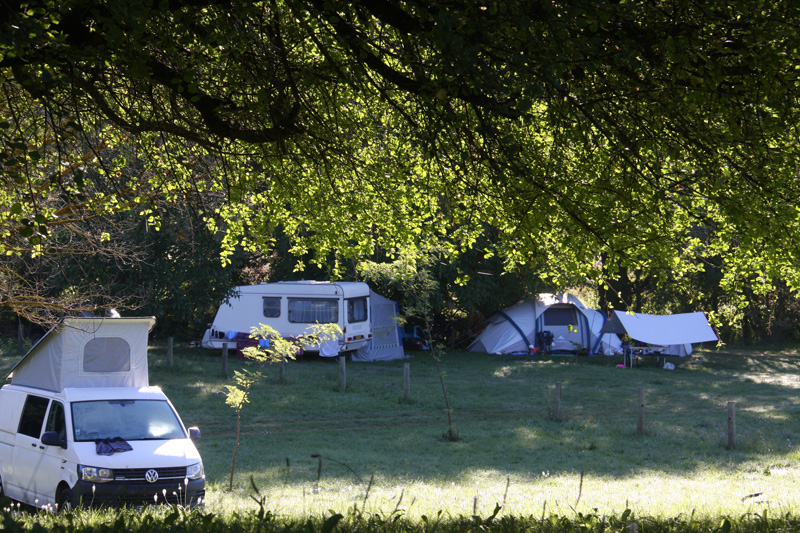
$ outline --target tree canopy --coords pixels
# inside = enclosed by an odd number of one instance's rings
[[[800,7],[791,2],[729,1],[694,2],[544,1],[520,2],[271,0],[256,2],[237,0],[44,0],[2,4],[0,48],[2,205],[0,251],[10,260],[44,254],[58,228],[76,230],[111,213],[130,210],[158,224],[158,202],[189,204],[224,241],[223,259],[238,246],[271,248],[276,230],[289,237],[295,256],[310,254],[318,261],[411,255],[434,248],[458,255],[480,242],[485,259],[500,256],[508,267],[535,264],[558,285],[589,279],[608,284],[621,271],[635,270],[673,281],[711,265],[721,270],[725,289],[768,288],[778,278],[794,290],[800,286],[797,142]],[[82,230],[95,243],[112,241],[109,232]]]

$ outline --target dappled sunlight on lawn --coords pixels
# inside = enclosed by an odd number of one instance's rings
[[[784,387],[794,389],[800,389],[800,375],[794,374],[755,373],[750,372],[742,374],[741,379],[746,381],[750,381],[754,383],[760,383]],[[791,371],[796,371],[796,364],[795,369]]]
[[[498,368],[494,371],[493,376],[499,378],[503,378],[510,377],[516,370],[510,366],[506,365]]]
[[[226,391],[224,387],[216,383],[209,383],[201,381],[197,381],[197,382],[186,384],[185,387],[197,391],[196,395],[198,399],[207,399],[221,395],[225,395]]]

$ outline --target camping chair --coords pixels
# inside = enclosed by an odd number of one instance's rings
[[[537,333],[537,342],[541,349],[544,354],[549,354],[552,349],[552,345],[554,338],[554,336],[552,332],[548,330],[545,330]]]

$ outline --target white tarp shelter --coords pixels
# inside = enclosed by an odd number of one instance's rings
[[[468,350],[475,352],[498,353],[514,353],[529,352],[531,347],[540,347],[537,339],[539,332],[548,331],[553,334],[552,351],[573,353],[580,349],[584,349],[594,354],[602,354],[611,355],[621,351],[621,342],[615,334],[602,334],[601,330],[606,320],[605,314],[587,307],[576,296],[569,294],[539,294],[536,300],[525,300],[493,315],[484,331],[469,345]]]
[[[399,314],[399,304],[370,290],[370,314],[372,322],[373,337],[366,345],[352,354],[352,361],[382,361],[400,359],[405,357],[400,330],[396,318]]]
[[[144,387],[149,385],[147,354],[149,332],[155,324],[155,317],[102,318],[98,317],[68,317],[63,319],[42,337],[14,367],[7,377],[12,383],[58,392],[68,387]]]
[[[622,335],[626,334],[636,341],[644,344],[658,346],[665,346],[666,350],[661,351],[667,355],[688,356],[692,351],[692,344],[704,342],[718,342],[718,336],[709,323],[705,313],[700,312],[665,315],[654,315],[638,313],[629,313],[622,311],[615,311],[604,326],[601,332]]]

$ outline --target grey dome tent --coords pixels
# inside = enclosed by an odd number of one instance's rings
[[[535,347],[542,349],[542,332],[550,332],[552,336],[548,351],[570,353],[583,349],[590,353],[611,355],[621,351],[621,340],[614,334],[602,334],[601,330],[606,320],[605,315],[584,305],[576,296],[569,294],[546,294],[542,293],[534,300],[524,300],[492,316],[487,327],[468,347],[468,351],[492,353],[528,353]]]

